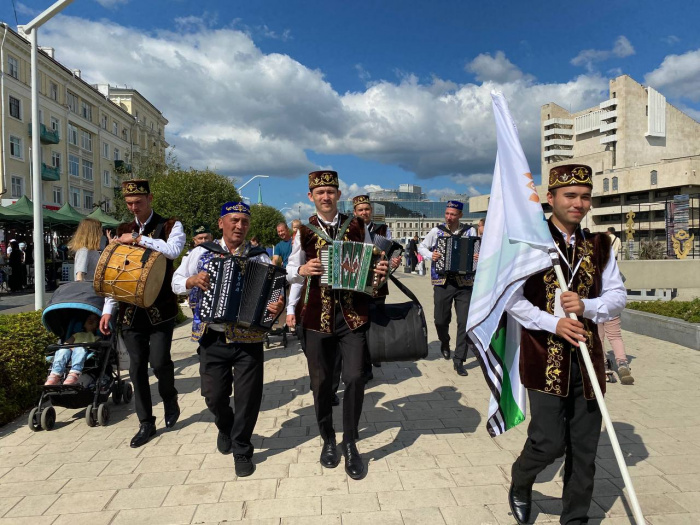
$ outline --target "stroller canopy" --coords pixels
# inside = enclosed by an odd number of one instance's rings
[[[105,299],[95,294],[92,282],[76,281],[61,285],[53,294],[42,315],[42,322],[46,329],[58,336],[62,341],[77,331],[82,330],[82,324],[89,314],[101,316]]]

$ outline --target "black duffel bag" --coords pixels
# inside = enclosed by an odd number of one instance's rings
[[[384,304],[370,303],[370,326],[367,336],[370,355],[372,363],[404,361],[415,361],[427,357],[428,351],[427,326],[423,309],[419,301],[412,292],[392,275],[389,279],[412,301],[395,304]]]

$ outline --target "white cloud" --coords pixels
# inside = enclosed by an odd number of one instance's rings
[[[290,210],[285,210],[284,215],[288,222],[290,222],[295,219],[301,219],[303,223],[307,222],[309,217],[315,213],[315,208],[313,204],[309,201],[303,202],[304,201],[299,201],[292,204]]]
[[[585,66],[588,71],[593,71],[593,63],[604,61],[614,57],[623,58],[635,54],[635,50],[632,44],[625,36],[621,35],[615,41],[612,49],[608,50],[603,50],[589,49],[583,50],[575,57],[571,60],[571,64],[578,66]]]
[[[17,13],[24,15],[28,15],[33,17],[41,13],[41,10],[28,6],[21,2],[16,2],[16,9]]]
[[[522,71],[508,59],[503,51],[497,51],[493,56],[488,53],[482,53],[472,60],[465,68],[468,71],[474,73],[477,80],[481,82],[492,81],[498,83],[507,83],[512,82],[526,78],[532,80],[531,75],[524,75]]]
[[[689,51],[681,55],[674,54],[666,56],[659,67],[645,76],[645,83],[664,93],[664,95],[671,97],[683,97],[695,102],[700,101],[700,91],[698,87],[700,83],[700,48],[693,51]]]
[[[104,7],[110,9],[114,9],[119,6],[127,4],[130,0],[94,0],[98,3]]]
[[[531,161],[539,163],[540,131],[540,105],[553,101],[576,110],[597,104],[607,93],[607,80],[597,74],[582,75],[565,83],[536,83],[532,77],[506,69],[491,73],[501,79],[462,84],[436,77],[424,82],[410,74],[401,73],[398,81],[377,80],[357,92],[338,93],[324,77],[323,72],[305,66],[286,54],[263,53],[248,33],[232,26],[217,29],[207,26],[202,17],[179,19],[175,31],[159,30],[148,33],[107,21],[93,21],[60,15],[60,23],[47,26],[41,40],[55,48],[57,58],[68,67],[81,69],[88,82],[133,85],[170,119],[166,134],[182,166],[211,167],[222,173],[243,178],[256,173],[295,177],[317,168],[306,153],[354,155],[370,161],[398,166],[423,178],[445,175],[460,176],[492,172],[495,155],[495,140],[490,91],[495,88],[504,92],[519,127],[522,144]],[[502,65],[511,62],[497,54],[491,58]]]
[[[669,45],[674,45],[680,42],[680,38],[675,35],[669,35],[661,38],[661,41]]]

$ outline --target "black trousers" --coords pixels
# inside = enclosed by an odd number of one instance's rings
[[[321,436],[324,440],[335,439],[335,432],[332,418],[333,378],[337,355],[342,354],[342,379],[345,385],[345,391],[343,403],[343,438],[346,442],[359,439],[358,427],[363,405],[365,381],[362,374],[366,345],[366,325],[354,331],[349,328],[339,308],[336,304],[335,321],[335,333],[327,334],[309,330],[304,330],[305,343],[310,379],[311,389],[313,393],[315,410]]]
[[[259,415],[263,391],[263,381],[264,359],[262,343],[226,343],[224,333],[209,329],[200,340],[200,362],[201,392],[209,409],[215,417],[215,423],[219,431],[230,436],[233,443],[233,454],[252,457],[254,448],[251,442],[253,431]],[[235,411],[230,407],[230,397],[233,391]]]
[[[130,359],[129,373],[134,389],[135,409],[141,423],[150,422],[155,423],[155,418],[152,413],[152,402],[148,374],[149,362],[158,381],[158,390],[162,401],[169,401],[177,396],[174,378],[174,366],[171,356],[171,346],[175,320],[166,321],[157,325],[151,325],[145,310],[137,308],[132,325],[122,329],[122,334]]]
[[[467,356],[468,342],[466,331],[469,307],[472,293],[472,287],[458,287],[448,279],[447,284],[433,286],[434,292],[434,321],[439,340],[441,344],[449,347],[450,340],[449,327],[452,317],[452,304],[454,303],[457,319],[457,340],[453,360],[460,362],[464,362]]]
[[[531,421],[528,428],[528,438],[521,454],[512,467],[512,478],[516,490],[525,491],[530,489],[539,473],[558,458],[565,454],[564,483],[562,498],[563,506],[560,523],[565,524],[576,524],[587,523],[589,509],[593,492],[596,453],[601,430],[602,416],[596,400],[585,400],[579,362],[575,358],[572,362],[569,396],[563,398],[532,390],[528,390],[531,414]]]

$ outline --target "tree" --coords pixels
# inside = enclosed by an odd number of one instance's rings
[[[286,222],[284,215],[275,208],[267,205],[253,205],[251,208],[251,227],[248,235],[248,239],[256,236],[262,246],[273,246],[279,242],[279,238],[276,232],[276,225],[282,222]]]

